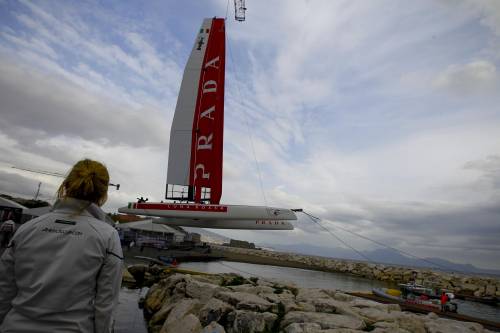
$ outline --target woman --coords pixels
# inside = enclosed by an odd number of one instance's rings
[[[99,333],[112,331],[113,319],[112,313],[117,304],[122,274],[122,251],[118,234],[114,228],[105,222],[106,215],[99,207],[106,201],[109,178],[107,169],[99,162],[86,159],[76,163],[58,190],[58,199],[51,212],[26,223],[19,228],[0,260],[0,333],[19,332],[92,332]]]

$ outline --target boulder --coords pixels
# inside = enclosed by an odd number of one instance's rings
[[[355,297],[351,295],[340,292],[336,292],[332,297],[336,300],[344,302],[346,302],[354,300],[357,297]]]
[[[322,329],[339,328],[348,328],[360,330],[366,327],[364,322],[358,318],[352,316],[336,314],[331,314],[308,312],[295,311],[291,311],[285,315],[281,323],[281,327],[286,327],[293,323],[316,323],[320,325]]]
[[[273,327],[275,320],[278,318],[277,315],[267,312],[254,312],[242,310],[236,310],[228,314],[228,320],[227,320],[230,325],[227,330],[228,333],[248,333],[269,332]]]
[[[145,298],[144,307],[145,311],[150,313],[154,313],[159,310],[162,306],[165,299],[169,294],[169,290],[165,288],[165,285],[160,282],[160,283],[155,284],[149,289],[147,294]]]
[[[289,325],[284,329],[284,333],[309,333],[318,332],[321,330],[321,326],[319,324],[315,323],[293,323]]]
[[[496,285],[492,284],[488,284],[486,288],[485,293],[488,296],[494,296],[497,290],[497,289]]]
[[[442,318],[438,318],[438,319],[430,321],[425,321],[425,327],[428,333],[447,333],[464,332],[462,333],[484,332],[483,326],[477,323],[464,322],[446,319]]]
[[[381,321],[371,325],[376,328],[371,332],[384,333],[413,333],[405,329],[400,328],[396,323],[392,322],[385,322]]]
[[[214,321],[209,324],[210,325],[205,326],[201,332],[202,333],[226,333],[225,329],[220,325],[216,322]]]
[[[234,309],[232,306],[216,298],[212,298],[202,307],[199,313],[199,317],[202,325],[206,325],[211,322],[214,321],[218,322],[222,317]]]
[[[266,300],[254,294],[241,292],[224,292],[217,292],[215,297],[230,304],[234,306],[238,309],[242,309],[258,311],[264,312],[271,308],[272,304]]]
[[[170,310],[168,315],[163,326],[164,327],[170,327],[173,323],[177,322],[184,317],[189,314],[196,311],[200,304],[199,300],[195,299],[183,299],[179,302],[175,303],[174,307]]]
[[[200,333],[202,328],[199,320],[194,314],[189,314],[173,322],[169,323],[165,322],[160,332],[161,333]]]
[[[196,298],[202,301],[206,301],[211,298],[212,298],[215,293],[219,290],[224,290],[220,286],[209,283],[203,282],[197,280],[191,279],[186,281],[185,290],[186,295],[192,298]]]
[[[266,286],[262,285],[255,286],[251,284],[244,284],[242,285],[229,287],[232,291],[239,292],[251,293],[255,294],[264,293],[274,293],[274,289],[270,286]]]
[[[160,310],[155,313],[152,317],[149,322],[149,325],[152,326],[159,324],[163,324],[168,315],[172,309],[175,305],[176,304],[166,301],[160,309]]]
[[[330,298],[330,296],[321,289],[313,288],[298,288],[297,292],[296,300],[300,302],[305,302],[316,299],[323,298]]]

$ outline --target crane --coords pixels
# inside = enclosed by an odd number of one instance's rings
[[[234,0],[235,12],[235,20],[241,22],[245,21],[245,12],[247,9],[245,6],[245,0]]]
[[[24,168],[13,166],[11,168],[19,170],[24,171],[35,173],[52,176],[55,177],[64,178],[67,176],[65,175],[60,173],[47,171]],[[110,183],[108,185],[116,188],[116,190],[119,190],[120,186],[120,184],[116,184]],[[38,188],[37,195],[38,197],[38,193],[41,183],[40,183]]]

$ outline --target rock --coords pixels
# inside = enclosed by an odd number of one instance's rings
[[[216,322],[214,321],[209,324],[210,325],[205,326],[201,332],[202,333],[226,333],[225,329],[220,325]]]
[[[340,301],[345,302],[351,301],[355,299],[355,297],[348,294],[347,294],[340,292],[336,292],[332,297],[336,300]]]
[[[210,283],[202,282],[195,280],[191,279],[186,281],[185,290],[186,295],[192,298],[196,298],[202,300],[200,301],[205,301],[211,298],[217,291],[222,289],[221,287]]]
[[[149,325],[163,324],[168,315],[172,309],[175,305],[175,304],[168,302],[170,301],[165,301],[163,305],[160,310],[155,313],[152,317],[149,322]]]
[[[213,321],[218,321],[225,315],[234,309],[232,306],[216,298],[212,298],[202,307],[199,313],[199,317],[202,325],[206,325]]]
[[[245,285],[233,286],[232,286],[228,288],[236,292],[241,292],[257,294],[262,293],[274,293],[274,288],[273,288],[269,286],[264,286],[260,285],[256,286],[249,284],[243,284]]]
[[[298,311],[311,312],[315,312],[316,310],[314,305],[310,303],[304,302],[297,302],[296,304],[298,305],[299,309]]]
[[[248,293],[240,292],[219,292],[214,296],[234,306],[238,309],[242,309],[261,311],[266,311],[271,308],[272,304],[266,300],[256,295]]]
[[[463,322],[441,318],[434,320],[425,322],[425,328],[427,329],[427,333],[450,333],[461,332],[465,333],[470,332],[484,332],[483,328],[480,324],[476,323],[467,322]]]
[[[488,284],[486,288],[485,293],[488,296],[494,296],[496,291],[497,291],[497,289],[496,285],[490,284]]]
[[[125,268],[124,267],[122,277],[122,281],[128,283],[136,283],[136,281],[132,275],[128,270],[129,269]]]
[[[315,323],[293,323],[289,325],[284,329],[285,333],[310,333],[317,332],[321,330],[321,326],[319,324]]]
[[[171,323],[165,322],[160,332],[161,333],[200,333],[202,328],[199,320],[194,314],[189,314]]]
[[[323,289],[311,288],[298,288],[298,293],[296,297],[297,302],[298,301],[307,301],[322,298],[329,298],[331,297],[322,290]]]
[[[232,312],[228,315],[228,321],[232,325],[227,329],[228,333],[247,333],[268,332],[272,329],[274,322],[277,318],[277,315],[267,312],[261,313],[241,310],[237,310]]]
[[[293,323],[316,323],[320,325],[322,329],[339,328],[348,328],[360,330],[366,327],[364,322],[358,318],[346,315],[334,314],[330,314],[309,312],[291,311],[285,315],[281,323],[281,327],[286,327]]]
[[[385,322],[377,322],[372,326],[376,328],[370,332],[375,333],[413,333],[405,329],[400,328],[397,324],[393,323]]]
[[[395,311],[391,312],[391,316],[390,321],[394,323],[399,327],[413,333],[426,333],[426,329],[424,323],[427,319],[423,316],[419,316],[412,314],[404,312],[399,312]]]
[[[478,288],[478,286],[474,284],[470,283],[464,283],[463,285],[462,283],[461,289],[464,291],[468,291],[473,292],[477,290]]]
[[[148,268],[148,266],[143,264],[138,264],[134,265],[131,265],[127,267],[128,272],[133,276],[136,281],[144,281],[145,273],[147,272]]]
[[[165,288],[164,284],[159,283],[154,285],[149,289],[145,299],[144,308],[147,311],[145,312],[154,313],[159,310],[162,306],[165,298],[168,294],[169,290]]]
[[[383,311],[379,309],[373,308],[363,308],[358,310],[358,315],[362,317],[367,324],[373,324],[380,321],[390,321],[392,317],[391,318],[391,314],[386,311]]]
[[[220,286],[222,283],[223,279],[221,276],[212,274],[205,274],[201,275],[193,275],[190,277],[194,280],[196,280],[202,282],[209,283]]]
[[[184,317],[190,313],[194,312],[199,304],[200,304],[199,300],[195,299],[183,299],[179,302],[175,303],[173,308],[170,311],[164,323],[163,327],[170,327],[173,323],[177,322]]]

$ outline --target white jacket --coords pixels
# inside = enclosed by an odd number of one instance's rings
[[[84,201],[73,199],[65,199],[57,202],[51,213],[39,217],[20,226],[0,260],[0,333],[21,332],[82,332],[107,333],[112,331],[113,319],[113,311],[117,306],[122,275],[122,251],[117,231],[111,226],[102,220],[105,215],[97,206]]]

